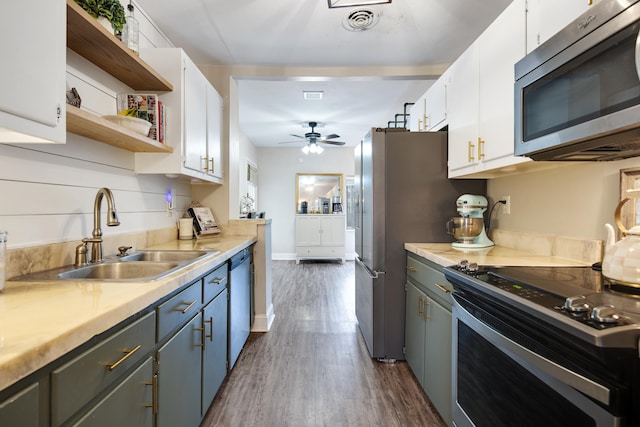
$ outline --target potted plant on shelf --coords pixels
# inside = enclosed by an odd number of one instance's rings
[[[92,16],[100,21],[101,19],[105,19],[109,22],[111,27],[116,34],[122,31],[123,28],[126,21],[124,8],[123,7],[119,0],[75,0],[80,6]]]

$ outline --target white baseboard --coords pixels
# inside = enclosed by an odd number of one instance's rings
[[[268,332],[272,325],[275,318],[275,315],[273,311],[273,305],[270,305],[268,312],[265,316],[265,314],[255,315],[254,322],[251,329],[251,332]]]

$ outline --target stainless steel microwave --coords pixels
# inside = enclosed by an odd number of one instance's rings
[[[640,155],[640,0],[603,0],[515,64],[515,154],[527,156],[535,160],[586,161],[616,160]]]

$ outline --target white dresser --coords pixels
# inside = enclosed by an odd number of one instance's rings
[[[346,227],[344,214],[300,214],[296,216],[296,264],[305,259],[338,259],[343,263],[345,260],[345,229]]]

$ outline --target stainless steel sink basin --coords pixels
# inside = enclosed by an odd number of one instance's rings
[[[168,250],[164,251],[160,250],[154,251],[143,251],[135,252],[129,255],[123,256],[118,260],[127,262],[134,261],[170,262],[194,261],[195,260],[210,253],[205,251],[174,251]]]
[[[175,271],[190,265],[205,256],[219,253],[219,251],[204,251],[190,250],[186,251],[172,250],[143,250],[121,257],[112,257],[101,263],[79,267],[67,266],[45,271],[33,273],[17,277],[11,278],[12,281],[52,281],[95,280],[109,282],[119,282],[150,281],[159,279]]]
[[[123,281],[121,280],[138,281],[153,280],[161,277],[182,265],[177,263],[163,262],[131,261],[129,262],[120,262],[95,264],[70,270],[57,274],[57,278],[62,279],[94,279],[110,281],[114,280]]]

